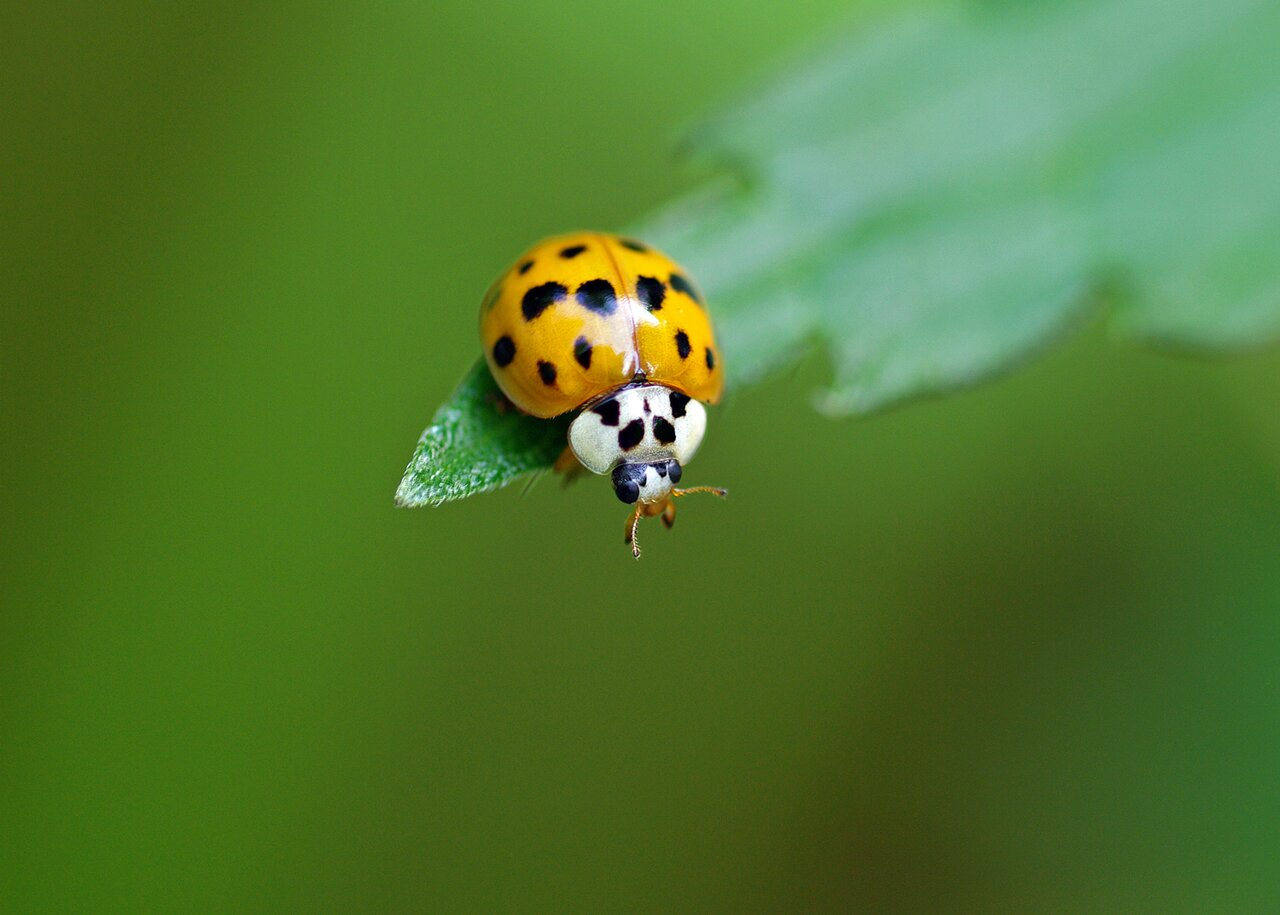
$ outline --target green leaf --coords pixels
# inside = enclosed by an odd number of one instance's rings
[[[500,487],[524,474],[550,466],[565,448],[569,417],[538,421],[517,412],[506,403],[482,359],[472,368],[445,405],[441,407],[422,436],[397,490],[396,501],[399,506],[436,505]]]
[[[694,133],[688,148],[723,176],[628,231],[668,251],[696,274],[712,302],[730,384],[755,383],[820,340],[830,354],[835,377],[817,405],[831,414],[865,413],[911,397],[961,388],[1016,364],[1056,339],[1105,297],[1117,336],[1182,347],[1215,350],[1255,346],[1280,337],[1280,10],[1273,0],[1061,0],[1049,3],[929,6],[829,40]],[[536,420],[509,420],[504,433],[454,417],[449,447],[409,466],[401,504],[461,497],[478,478],[488,488],[554,459],[556,449],[503,451],[518,423],[533,438]],[[502,461],[502,468],[467,464],[466,456]]]

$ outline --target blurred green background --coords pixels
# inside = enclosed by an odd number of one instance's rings
[[[701,910],[1262,912],[1280,907],[1280,356],[1200,363],[1111,346],[1096,329],[995,385],[860,421],[829,422],[807,408],[827,373],[821,357],[719,408],[690,482],[728,485],[732,499],[687,505],[672,533],[649,526],[640,564],[621,545],[622,508],[599,480],[562,490],[552,479],[434,510],[394,511],[390,498],[420,429],[475,357],[475,303],[496,272],[539,235],[582,227],[618,228],[694,182],[667,155],[673,131],[830,26],[871,12],[833,1],[788,5],[539,2],[505,7],[459,3],[43,5],[4,13],[3,485],[0,687],[0,907],[16,911],[572,911]]]

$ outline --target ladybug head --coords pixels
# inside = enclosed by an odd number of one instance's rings
[[[663,502],[670,494],[673,487],[682,477],[682,468],[679,462],[673,459],[642,463],[623,463],[614,468],[611,477],[615,493],[620,501],[629,505],[636,502],[652,503]]]

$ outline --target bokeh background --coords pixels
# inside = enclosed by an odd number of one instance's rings
[[[645,560],[635,563],[620,542],[624,512],[599,480],[564,490],[550,479],[439,509],[396,511],[390,499],[419,432],[476,355],[475,303],[496,272],[534,238],[574,227],[620,227],[697,181],[667,154],[676,130],[821,32],[876,10],[828,0],[791,4],[534,2],[525,4],[49,3],[4,12],[3,259],[0,683],[0,907],[15,911],[1275,911],[1280,894],[1280,356],[1201,362],[1112,346],[1097,327],[995,384],[864,420],[831,422],[807,408],[827,374],[822,355],[719,408],[690,480],[729,486],[731,500],[686,505],[673,532],[647,527]]]

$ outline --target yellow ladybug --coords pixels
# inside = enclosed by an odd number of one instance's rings
[[[702,440],[707,419],[702,402],[716,404],[723,391],[723,371],[710,319],[700,293],[682,269],[665,255],[632,239],[609,234],[584,232],[545,239],[526,252],[491,288],[480,308],[480,333],[489,369],[505,396],[523,412],[545,419],[580,409],[569,428],[568,446],[556,469],[569,472],[579,464],[595,474],[610,473],[617,498],[635,506],[627,522],[625,540],[639,558],[636,530],[641,517],[660,516],[668,528],[675,520],[675,498],[696,492],[726,493],[715,487],[675,488]]]

